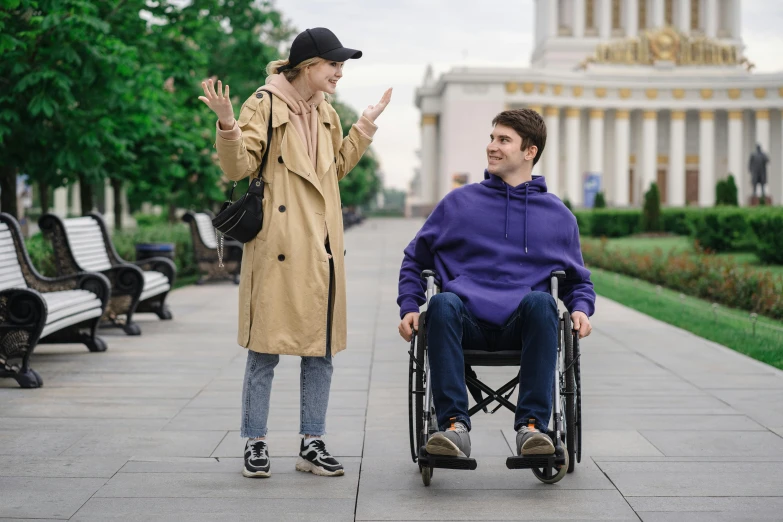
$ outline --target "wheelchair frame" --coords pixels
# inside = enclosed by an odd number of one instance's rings
[[[572,328],[570,316],[566,310],[559,319],[557,358],[557,370],[553,387],[553,405],[548,434],[555,445],[554,455],[522,456],[507,457],[506,467],[510,469],[531,469],[536,477],[544,483],[553,484],[575,469],[575,462],[581,462],[581,392],[579,336]],[[426,454],[425,448],[428,438],[438,430],[430,383],[430,373],[427,352],[426,310],[419,317],[419,329],[414,331],[409,353],[409,429],[412,461],[418,463],[424,485],[429,487],[434,468],[461,469],[476,469],[476,462],[473,458],[445,457]],[[481,409],[486,413],[494,413],[503,406],[515,413],[516,406],[508,400],[519,382],[519,370],[515,378],[496,390],[479,381],[466,359],[466,385],[477,403],[468,411],[471,417]],[[421,276],[427,281],[426,299],[427,307],[433,296],[440,292],[440,284],[434,270],[424,270]],[[560,280],[565,279],[565,271],[552,271],[550,280],[551,292],[557,303]],[[486,409],[492,402],[498,402],[498,406],[490,412]],[[487,398],[481,398],[481,391],[487,394]],[[492,352],[487,352],[487,357],[492,357]]]

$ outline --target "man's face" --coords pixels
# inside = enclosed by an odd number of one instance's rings
[[[487,170],[492,174],[501,177],[505,174],[509,174],[518,171],[523,165],[525,161],[530,161],[535,157],[537,149],[534,145],[525,150],[521,150],[522,140],[521,136],[512,128],[498,123],[494,128],[490,136],[490,141],[487,147],[487,155],[488,165]]]

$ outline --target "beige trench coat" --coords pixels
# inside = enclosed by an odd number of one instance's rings
[[[306,148],[290,120],[286,103],[275,96],[272,118],[273,131],[269,155],[263,177],[265,182],[263,227],[257,237],[244,245],[239,291],[238,344],[257,352],[306,356],[325,356],[327,341],[327,329],[331,327],[331,354],[345,350],[347,337],[346,288],[344,261],[344,239],[341,203],[338,182],[356,165],[373,140],[354,125],[347,136],[343,138],[339,117],[333,107],[325,100],[318,107],[317,173],[307,154]],[[271,94],[260,89],[243,104],[237,123],[242,132],[241,139],[229,140],[217,135],[216,146],[221,167],[228,179],[235,180],[256,175],[266,147]],[[325,243],[327,233],[334,265],[332,321],[328,324],[330,265]]]

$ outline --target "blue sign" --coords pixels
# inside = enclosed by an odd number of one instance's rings
[[[584,206],[591,209],[594,205],[595,197],[601,190],[601,174],[589,172],[584,174],[584,179],[583,183],[584,191]]]

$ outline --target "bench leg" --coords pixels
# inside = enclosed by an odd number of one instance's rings
[[[107,349],[107,345],[104,340],[99,337],[95,336],[84,336],[83,342],[87,347],[90,352],[105,352]]]
[[[155,311],[156,315],[162,320],[170,320],[174,317],[173,316],[168,306],[164,304],[162,306]]]
[[[43,380],[37,372],[31,368],[29,368],[25,371],[16,372],[13,376],[21,388],[30,389],[43,387]]]

